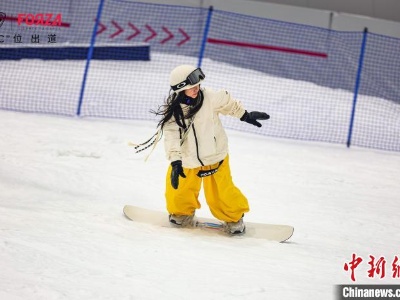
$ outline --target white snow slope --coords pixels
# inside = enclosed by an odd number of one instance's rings
[[[128,141],[140,142],[150,137],[156,128],[153,122],[63,117],[0,111],[0,299],[12,300],[19,299],[175,299],[334,299],[334,285],[353,283],[350,272],[344,270],[344,264],[351,261],[353,253],[364,260],[355,270],[356,283],[379,284],[400,284],[400,278],[392,278],[392,264],[395,255],[399,256],[400,154],[369,149],[351,148],[339,145],[268,138],[260,135],[229,131],[232,174],[236,184],[248,197],[252,210],[244,218],[249,221],[288,224],[295,226],[295,233],[289,242],[282,244],[243,237],[238,238],[222,237],[212,233],[155,227],[130,221],[121,214],[125,203],[158,210],[165,210],[164,195],[165,173],[168,163],[165,158],[162,144],[158,146],[148,161],[144,162],[144,154],[135,154]],[[382,280],[377,273],[374,278],[368,277],[370,255],[376,258],[384,257],[386,261],[386,274]],[[196,213],[201,216],[211,216],[202,195],[203,208]]]

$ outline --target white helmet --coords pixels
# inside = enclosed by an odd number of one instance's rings
[[[180,65],[171,71],[170,76],[170,84],[171,88],[174,92],[178,94],[179,92],[184,90],[189,89],[200,84],[205,78],[205,76],[201,69],[190,65]]]

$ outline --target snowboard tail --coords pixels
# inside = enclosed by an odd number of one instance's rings
[[[261,223],[245,222],[246,228],[245,233],[240,235],[241,236],[259,239],[263,239],[273,241],[282,242],[286,241],[293,235],[294,229],[292,226],[287,225],[269,224]],[[164,227],[169,227],[174,228],[170,223],[168,219],[168,214],[164,212],[147,209],[141,207],[129,205],[125,205],[123,209],[124,215],[129,219],[136,222],[154,225]],[[224,223],[214,219],[198,217],[196,217],[192,228],[197,229],[204,229],[210,231],[216,231],[228,235],[225,228]]]

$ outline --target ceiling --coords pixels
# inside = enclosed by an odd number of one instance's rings
[[[398,22],[400,22],[400,0],[334,0],[336,1],[328,0],[252,0],[254,1],[271,3],[317,9],[343,13],[353,14],[365,16]]]

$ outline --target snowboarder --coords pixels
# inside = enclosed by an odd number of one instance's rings
[[[236,100],[225,90],[215,91],[205,87],[200,88],[200,84],[206,78],[201,69],[188,65],[180,65],[170,72],[170,81],[171,91],[164,105],[160,106],[156,114],[162,116],[159,125],[164,135],[164,142],[167,159],[171,162],[167,172],[165,197],[169,220],[172,225],[179,227],[190,226],[194,221],[195,211],[201,207],[198,198],[202,183],[207,204],[213,216],[224,222],[229,234],[240,234],[245,232],[245,225],[243,221],[244,214],[249,211],[248,200],[234,184],[231,177],[229,161],[227,136],[219,118],[219,114],[228,115],[238,118],[243,121],[258,127],[262,126],[257,120],[269,120],[269,115],[264,112],[247,112],[240,102]]]

